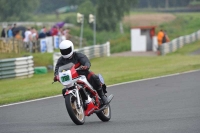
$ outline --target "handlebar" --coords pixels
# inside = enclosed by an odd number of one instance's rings
[[[75,69],[76,71],[79,70],[88,70],[88,67],[86,66],[81,65],[81,66]]]
[[[74,70],[78,71],[76,70],[83,70],[81,69],[83,68],[79,67]]]

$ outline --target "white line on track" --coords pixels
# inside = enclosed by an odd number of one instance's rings
[[[137,82],[149,80],[161,78],[175,76],[177,75],[189,73],[196,72],[200,71],[200,70],[195,70],[191,71],[185,72],[173,74],[162,76],[150,78],[138,80],[126,82],[121,83],[107,86],[107,87],[111,87],[125,84]],[[21,104],[26,103],[37,101],[48,99],[63,96],[61,95],[57,95],[55,96],[54,96],[42,98],[37,99],[33,100],[29,100],[27,101],[14,103],[0,106],[0,108],[9,106]]]

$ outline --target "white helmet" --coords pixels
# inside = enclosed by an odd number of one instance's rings
[[[73,43],[69,40],[65,40],[63,41],[59,44],[59,48],[61,53],[63,57],[63,58],[67,58],[71,57],[74,51],[74,47]]]

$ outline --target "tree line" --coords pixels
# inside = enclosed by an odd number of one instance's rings
[[[4,0],[0,0],[0,10],[1,8],[0,17],[0,21],[25,21],[29,18],[34,14],[41,13],[46,14],[55,13],[55,10],[61,7],[66,6],[75,5],[79,6],[77,11],[82,13],[87,16],[91,13],[95,15],[96,17],[97,26],[97,30],[115,31],[118,24],[122,19],[126,13],[129,13],[132,8],[141,8],[150,7],[154,8],[175,7],[184,7],[188,5],[191,1],[200,1],[200,0],[55,0]]]
[[[161,8],[176,7],[186,7],[188,6],[190,2],[195,1],[200,1],[200,0],[138,0],[138,4],[137,7],[140,8]]]

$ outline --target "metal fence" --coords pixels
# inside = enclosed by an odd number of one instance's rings
[[[10,78],[22,78],[29,77],[33,76],[34,70],[33,65],[34,67],[33,60],[33,56],[30,56],[26,57],[17,58],[5,59],[1,59],[0,62],[0,81],[1,79]]]
[[[187,44],[194,42],[198,40],[200,40],[200,30],[196,32],[189,35],[183,36],[182,36],[171,41],[172,42],[165,43],[161,45],[161,54],[164,55],[168,53],[174,52],[175,51]]]

